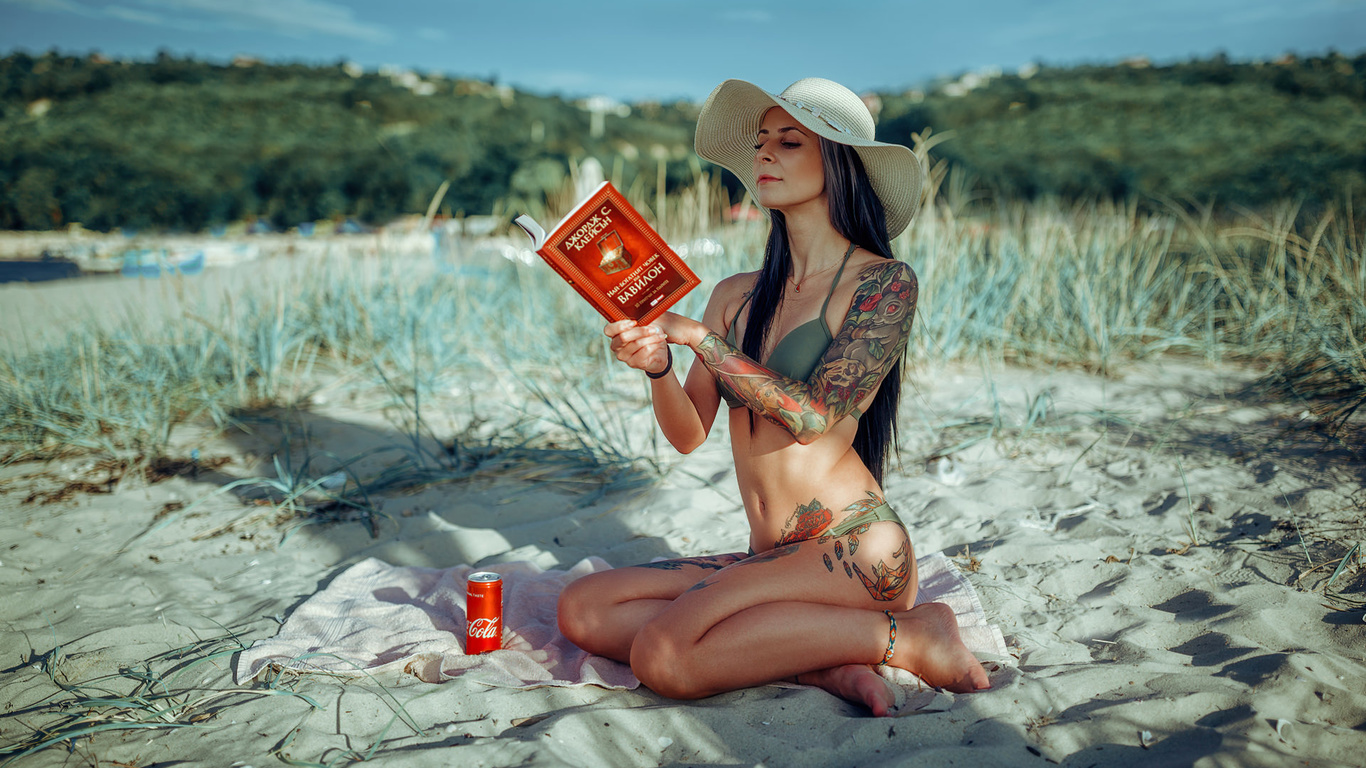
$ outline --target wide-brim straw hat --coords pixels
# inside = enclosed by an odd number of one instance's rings
[[[753,168],[756,136],[766,112],[775,106],[783,109],[808,130],[828,140],[850,146],[859,154],[872,186],[884,208],[889,238],[894,238],[908,226],[920,205],[924,175],[919,160],[907,146],[874,141],[874,119],[861,98],[840,84],[822,78],[804,78],[775,96],[748,82],[730,78],[716,87],[707,99],[698,118],[695,148],[698,155],[734,173],[744,184],[757,203],[759,196]]]

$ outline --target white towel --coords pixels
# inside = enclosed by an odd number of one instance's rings
[[[542,569],[529,562],[500,563],[482,569],[502,574],[504,595],[504,649],[471,657],[464,654],[466,577],[476,569],[466,565],[443,569],[394,566],[372,558],[358,563],[337,576],[326,588],[301,603],[274,637],[258,642],[239,655],[235,670],[239,684],[273,667],[348,676],[377,675],[405,672],[433,684],[459,675],[493,686],[518,687],[595,685],[615,689],[633,689],[640,684],[627,665],[581,651],[558,632],[555,609],[560,592],[569,581],[612,567],[596,556],[581,561],[567,571]],[[1007,655],[1001,631],[987,621],[974,589],[945,555],[938,553],[918,559],[920,588],[916,604],[933,601],[947,603],[957,615],[964,642],[976,654],[999,659]],[[907,672],[903,680],[894,673],[888,678],[899,683],[914,679]]]

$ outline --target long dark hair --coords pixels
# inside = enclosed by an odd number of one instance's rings
[[[818,137],[823,164],[830,219],[837,232],[856,245],[886,258],[893,258],[882,204],[874,191],[858,154],[851,147]],[[749,302],[750,309],[741,350],[752,359],[759,360],[778,307],[782,302],[791,268],[791,254],[784,214],[770,210],[771,225],[763,263]],[[881,487],[889,446],[895,450],[897,415],[901,385],[902,358],[898,357],[892,366],[867,412],[860,419],[852,446]],[[751,411],[751,432],[753,428],[753,415]]]

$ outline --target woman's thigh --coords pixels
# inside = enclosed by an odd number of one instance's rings
[[[684,558],[641,564],[590,574],[568,584],[561,594],[558,603],[558,620],[562,634],[586,650],[616,658],[627,651],[635,634],[643,624],[653,618],[673,600],[706,577],[746,558],[742,552],[709,556]]]
[[[763,603],[800,602],[873,610],[904,611],[913,605],[918,585],[914,554],[905,529],[899,523],[884,521],[861,526],[842,536],[824,535],[785,545],[746,558],[704,576],[675,597],[651,620],[655,627],[682,640],[699,638],[715,625],[738,612]]]

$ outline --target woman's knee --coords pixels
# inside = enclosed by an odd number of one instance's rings
[[[642,683],[656,693],[669,698],[682,699],[694,699],[706,696],[713,692],[702,688],[701,670],[695,668],[692,652],[693,644],[680,640],[677,634],[664,626],[665,622],[653,621],[646,624],[637,635],[631,648],[630,665],[633,672]]]
[[[603,590],[594,588],[593,574],[570,582],[562,591],[557,602],[557,622],[561,633],[568,639],[581,647],[593,637],[600,628],[602,613],[606,607],[603,597]]]

